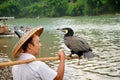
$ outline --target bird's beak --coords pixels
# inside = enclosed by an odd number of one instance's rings
[[[65,33],[68,33],[68,30],[63,29],[59,28],[56,29],[59,30]]]
[[[59,28],[58,28],[55,30],[63,30]]]
[[[55,30],[59,30],[63,32],[63,29],[62,28],[58,28]]]

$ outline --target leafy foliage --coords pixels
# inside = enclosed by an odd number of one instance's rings
[[[3,16],[7,16],[24,17],[41,17],[45,16],[48,17],[52,17],[69,16],[80,16],[87,15],[89,16],[94,15],[109,14],[109,13],[111,14],[120,13],[120,0],[0,0],[0,15]]]

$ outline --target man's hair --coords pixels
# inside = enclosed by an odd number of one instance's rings
[[[26,51],[27,48],[29,43],[31,43],[33,45],[35,44],[31,41],[33,41],[33,36],[34,38],[35,34],[31,36],[22,46],[23,51]]]

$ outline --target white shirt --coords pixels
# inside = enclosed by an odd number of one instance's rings
[[[49,67],[44,63],[40,61],[35,61],[28,64],[26,64],[14,65],[12,68],[13,80],[53,80],[56,76],[57,74],[58,73]],[[36,57],[32,55],[27,53],[22,53],[19,59],[20,60],[22,60],[34,58]]]

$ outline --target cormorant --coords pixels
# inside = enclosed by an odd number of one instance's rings
[[[70,28],[61,28],[63,29],[58,28],[57,30],[60,30],[65,33],[64,38],[64,42],[67,47],[71,50],[71,52],[70,56],[72,57],[72,54],[77,54],[79,58],[78,65],[80,61],[80,58],[82,55],[86,58],[92,58],[96,56],[99,57],[99,56],[93,53],[92,54],[92,50],[90,46],[84,38],[80,37],[74,36],[74,31]]]

